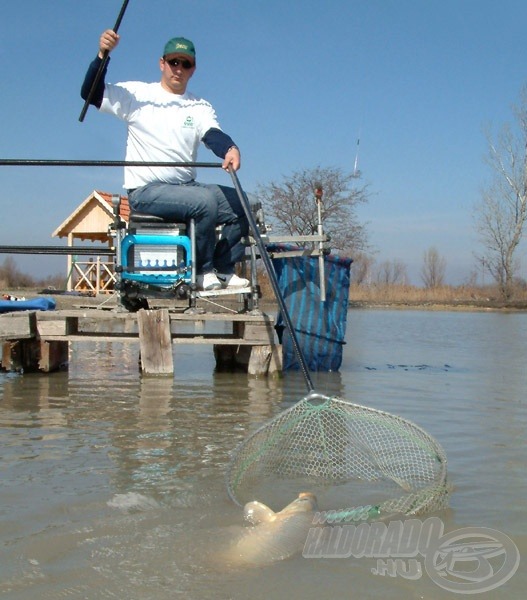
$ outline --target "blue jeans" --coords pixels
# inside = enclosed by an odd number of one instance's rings
[[[129,203],[132,211],[158,216],[169,222],[183,222],[188,224],[191,218],[195,219],[196,235],[196,261],[198,274],[210,272],[214,270],[226,274],[234,274],[234,265],[244,256],[244,248],[240,241],[248,232],[248,224],[243,207],[234,188],[211,184],[203,184],[194,181],[184,184],[173,184],[158,182],[150,183],[129,193]],[[216,240],[216,225],[224,225],[220,241]]]

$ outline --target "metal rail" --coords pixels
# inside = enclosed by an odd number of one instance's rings
[[[36,159],[0,159],[0,166],[19,166],[32,167],[37,166],[70,167],[125,167],[129,166],[140,167],[174,167],[221,168],[223,163],[215,162],[173,162],[153,161],[149,162],[139,161],[111,160],[92,160]],[[41,246],[15,246],[1,245],[0,254],[41,254],[70,255],[88,255],[115,256],[116,250],[109,248],[94,249],[83,247]]]
[[[106,256],[115,256],[116,252],[115,248],[103,247],[99,248],[55,246],[30,246],[26,245],[22,246],[16,246],[0,245],[0,254],[17,254],[68,255],[78,255],[87,256],[91,255]]]

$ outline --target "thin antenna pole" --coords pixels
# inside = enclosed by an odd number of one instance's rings
[[[356,154],[355,158],[353,176],[357,176],[359,172],[358,168],[359,154],[360,136],[360,132],[358,137],[357,139],[356,150]]]

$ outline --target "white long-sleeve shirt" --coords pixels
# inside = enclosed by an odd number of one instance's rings
[[[126,160],[146,162],[195,162],[199,145],[206,132],[212,128],[221,129],[214,110],[210,103],[187,92],[183,96],[167,92],[159,83],[125,82],[114,84],[106,83],[100,111],[106,113],[113,114],[127,123]],[[172,183],[184,183],[195,179],[195,169],[190,167],[125,167],[124,184],[125,189],[135,189],[153,181]]]

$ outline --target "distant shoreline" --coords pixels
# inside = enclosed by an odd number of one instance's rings
[[[435,311],[460,311],[489,312],[493,311],[506,312],[527,312],[527,300],[521,300],[505,302],[491,298],[480,298],[472,300],[466,299],[454,300],[414,299],[377,299],[371,298],[355,299],[349,299],[349,308],[359,310],[363,309],[382,310],[412,310]],[[33,298],[45,296],[54,298],[57,304],[57,310],[81,306],[86,307],[96,307],[103,304],[108,308],[117,305],[117,298],[107,294],[102,294],[98,296],[80,295],[71,295],[58,292],[54,293],[50,290],[43,293],[37,289],[20,289],[16,290],[0,290],[0,295],[5,294],[17,297]],[[276,310],[276,301],[266,296],[259,301],[264,309]],[[171,301],[166,300],[158,302],[164,306],[169,306]],[[178,301],[177,306],[181,307],[181,301]]]
[[[513,312],[527,312],[527,302],[523,301],[507,303],[493,300],[487,301],[466,301],[452,302],[424,301],[393,301],[385,302],[384,301],[350,301],[349,304],[350,309],[367,309],[390,310],[416,310],[439,311],[471,311],[486,312],[490,311]]]

